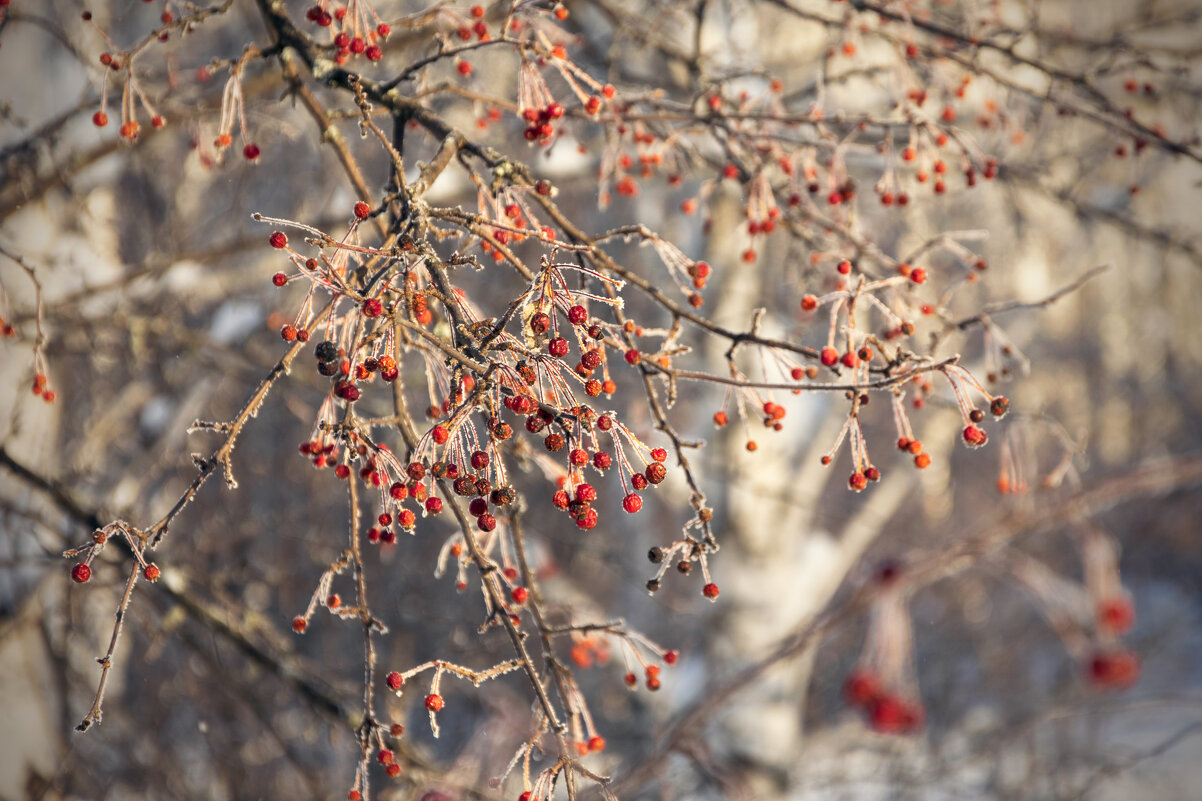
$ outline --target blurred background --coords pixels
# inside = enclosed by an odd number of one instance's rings
[[[618,619],[682,656],[657,693],[627,690],[620,655],[576,674],[607,749],[587,764],[616,780],[620,798],[1195,798],[1202,758],[1202,493],[1202,250],[1197,129],[1202,5],[1189,2],[951,2],[886,4],[902,21],[883,27],[870,2],[567,2],[574,63],[626,95],[690,104],[709,95],[763,97],[778,78],[789,113],[824,112],[795,131],[824,165],[836,151],[859,195],[840,223],[896,259],[948,231],[956,243],[920,256],[932,275],[914,346],[997,378],[1013,409],[981,451],[963,448],[954,397],[941,381],[911,419],[933,464],[921,472],[893,446],[897,435],[883,394],[863,411],[867,444],[884,477],[863,494],[848,493],[846,445],[829,468],[820,465],[848,414],[841,393],[777,394],[788,413],[779,433],[740,417],[722,385],[683,381],[668,417],[685,438],[706,441],[690,458],[715,515],[717,604],[701,598],[701,576],[670,573],[649,597],[647,549],[670,542],[689,518],[689,489],[675,470],[636,517],[608,512],[587,536],[542,501],[553,488],[536,470],[513,479],[531,499],[525,523],[550,613],[560,622]],[[281,264],[253,211],[342,233],[356,195],[271,58],[252,58],[243,74],[246,124],[263,153],[256,163],[213,153],[228,59],[272,42],[255,3],[243,0],[142,57],[141,82],[169,124],[131,144],[118,140],[116,90],[107,129],[95,128],[106,43],[73,1],[11,2],[0,27],[0,247],[26,263],[0,256],[4,317],[16,330],[0,342],[0,710],[0,798],[344,798],[354,773],[362,671],[361,632],[322,614],[302,639],[288,630],[346,535],[345,493],[298,454],[328,388],[304,354],[242,435],[232,461],[239,488],[207,485],[154,556],[165,578],[137,591],[107,690],[104,723],[82,736],[72,729],[89,707],[124,582],[125,558],[108,548],[85,587],[72,584],[62,550],[84,542],[98,520],[158,521],[195,476],[190,453],[209,453],[216,440],[190,423],[231,418],[286,348],[277,336],[304,293],[270,284]],[[719,179],[724,137],[682,124],[674,163],[603,205],[597,172],[618,148],[613,130],[572,119],[551,148],[529,147],[513,112],[482,128],[490,99],[517,97],[516,58],[501,47],[475,50],[469,79],[441,61],[408,86],[452,122],[556,184],[560,206],[590,234],[638,222],[715,268],[702,312],[730,330],[747,330],[761,308],[760,334],[821,347],[827,317],[802,313],[799,297],[832,289],[834,242],[821,204],[805,199],[791,233],[747,237],[745,186]],[[417,692],[382,702],[382,716],[406,724],[402,780],[374,782],[380,798],[517,797],[516,783],[490,789],[531,726],[529,686],[514,673],[478,688],[447,680],[439,739],[433,739]],[[839,608],[885,559],[929,566],[961,547],[969,557],[953,574],[918,586],[910,599],[914,663],[927,725],[909,738],[874,733],[840,694],[865,642],[866,615],[843,614],[742,686],[739,672]],[[482,669],[511,655],[502,632],[479,633],[481,597],[433,574],[439,551],[455,529],[444,519],[369,555],[370,595],[391,632],[379,641],[381,668],[402,670],[436,657]],[[1143,662],[1138,685],[1100,693],[1047,619],[1048,608],[1009,575],[1012,554],[1028,555],[1074,584],[1083,581],[1081,525],[1112,535],[1137,619],[1125,643]],[[953,107],[957,137],[999,160],[998,176],[969,189],[955,155],[943,195],[898,161],[908,127],[857,128],[846,119],[893,117],[914,85],[932,94],[922,119]],[[420,18],[419,4],[379,0],[375,10],[398,31],[372,75],[388,76],[433,50],[434,32],[451,37],[467,6]],[[118,46],[140,41],[176,3],[115,0],[87,5]],[[358,134],[351,97],[314,86],[377,192],[388,180],[388,156]],[[486,315],[499,315],[523,283],[492,265],[454,278]],[[621,372],[611,407],[652,445],[663,445],[635,377]],[[727,341],[690,329],[676,366],[725,375]],[[616,241],[607,252],[658,286],[671,287],[654,249]],[[453,166],[430,190],[430,203],[476,209],[476,188]],[[649,327],[671,324],[659,306],[628,290],[628,313]],[[39,329],[54,403],[30,394]],[[882,206],[872,186],[892,169],[911,202]],[[401,375],[417,409],[430,403],[417,359]],[[1126,113],[1166,138],[1149,144],[1121,132]],[[408,136],[406,163],[430,159],[437,142]],[[997,479],[1018,474],[1027,491],[1000,494]],[[556,99],[576,104],[560,78],[547,75]],[[529,242],[516,251],[532,266],[545,251]],[[391,399],[367,395],[368,408],[388,415]],[[716,430],[712,414],[725,407],[732,424]],[[915,59],[898,52],[905,40],[922,45]],[[992,309],[988,325],[956,323]],[[307,5],[283,3],[299,24]],[[1001,547],[973,549],[995,533]],[[487,9],[493,31],[505,10]],[[745,353],[748,375],[764,368]]]

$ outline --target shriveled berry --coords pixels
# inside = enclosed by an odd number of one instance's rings
[[[72,580],[79,584],[86,583],[90,579],[92,572],[90,566],[84,563],[79,563],[73,566],[71,573]]]

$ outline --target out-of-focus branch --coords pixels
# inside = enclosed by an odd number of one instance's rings
[[[1106,479],[1089,488],[1068,495],[1033,511],[1014,511],[955,546],[910,560],[901,579],[915,590],[963,572],[1024,533],[1036,531],[1087,515],[1095,515],[1133,499],[1157,496],[1202,484],[1202,454],[1195,453],[1161,460]],[[668,756],[692,740],[702,736],[706,722],[770,668],[811,646],[826,634],[865,610],[875,594],[871,587],[860,587],[842,600],[827,607],[778,644],[769,654],[731,677],[713,684],[697,694],[698,700],[678,715],[650,754],[613,781],[611,788],[618,796],[631,795],[653,779]]]

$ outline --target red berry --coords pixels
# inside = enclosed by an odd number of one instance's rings
[[[857,670],[848,676],[843,686],[844,697],[849,704],[859,707],[867,708],[869,704],[881,694],[881,689],[879,683],[874,676],[864,670]]]
[[[157,565],[151,563],[144,568],[143,575],[145,579],[151,582],[157,581],[160,576],[161,572]]]
[[[1134,608],[1130,600],[1124,597],[1104,599],[1097,607],[1097,620],[1099,627],[1103,628],[1118,635],[1126,633],[1133,626],[1135,617]]]
[[[254,161],[258,159],[261,154],[261,150],[257,144],[249,143],[244,146],[243,151],[243,155],[247,160]]]
[[[521,586],[519,586],[512,589],[511,594],[511,598],[515,604],[521,604],[525,603],[528,597],[528,592],[526,588]]]
[[[280,272],[273,275],[272,280],[273,284],[277,287],[283,287],[287,282],[287,277],[284,273]]]
[[[89,565],[84,563],[78,563],[72,568],[71,575],[72,579],[77,583],[86,583],[91,577],[92,571]]]
[[[923,717],[922,708],[894,696],[879,695],[870,702],[869,707],[870,723],[876,731],[888,734],[904,734],[912,731],[921,725]]]
[[[827,346],[821,349],[820,354],[820,360],[823,365],[829,367],[833,366],[839,361],[839,353],[832,347]]]
[[[974,448],[980,447],[986,444],[988,437],[984,430],[974,425],[969,425],[964,428],[963,433],[963,439],[968,446]]]
[[[634,514],[641,510],[643,503],[641,496],[635,493],[629,493],[623,500],[623,508],[628,513]]]
[[[367,218],[371,213],[371,207],[365,201],[357,201],[353,207],[353,212],[356,218],[362,220]]]
[[[588,314],[585,308],[579,305],[574,305],[569,309],[568,316],[570,322],[575,325],[580,325],[586,322],[588,318]]]
[[[437,497],[433,496],[428,498],[425,503],[425,507],[428,514],[434,515],[439,514],[443,508],[443,501]]]
[[[105,127],[108,123],[108,117],[106,113],[102,111],[96,111],[91,119],[96,127]]]
[[[307,622],[302,616],[297,616],[292,621],[291,625],[294,632],[300,634],[304,633],[307,627]]]
[[[288,238],[283,232],[277,231],[271,234],[269,238],[269,242],[273,248],[281,249],[286,247],[288,243]]]
[[[1101,688],[1121,689],[1131,686],[1138,680],[1140,668],[1139,658],[1129,651],[1118,650],[1109,652],[1098,652],[1092,657],[1088,666],[1089,676],[1092,683]]]
[[[434,712],[438,712],[444,708],[444,700],[440,695],[435,693],[427,696],[424,702],[427,709]]]
[[[400,689],[403,684],[403,678],[400,673],[396,671],[392,671],[387,674],[386,679],[386,684],[391,690],[396,691]]]
[[[710,600],[716,599],[720,593],[718,585],[715,583],[711,582],[704,585],[703,590],[703,595]]]

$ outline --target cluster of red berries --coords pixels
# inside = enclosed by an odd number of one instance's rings
[[[298,446],[299,453],[310,459],[315,468],[323,468],[334,464],[335,460],[336,445],[332,443],[324,444],[314,441],[305,441]]]
[[[645,685],[649,691],[657,691],[663,686],[660,677],[661,667],[656,664],[647,664],[644,669],[645,679]],[[627,672],[624,677],[624,681],[627,686],[633,689],[637,687],[638,683],[637,675],[633,672]],[[674,664],[675,660],[675,651],[670,651],[667,653],[673,655],[673,660],[669,662],[665,654],[665,663],[669,665]]]
[[[854,370],[862,362],[870,361],[872,357],[872,352],[870,348],[864,347],[858,350],[848,350],[841,354],[833,346],[824,346],[819,353],[819,360],[824,367],[833,367],[838,364]]]
[[[428,515],[439,515],[444,507],[443,499],[430,494],[430,488],[423,480],[428,476],[432,479],[450,481],[454,494],[471,499],[468,509],[481,531],[487,532],[496,529],[497,521],[489,506],[500,508],[513,503],[516,499],[516,492],[508,486],[494,488],[491,481],[483,474],[488,465],[487,454],[478,450],[473,456],[472,462],[480,472],[474,473],[456,463],[435,462],[428,468],[420,462],[413,462],[407,465],[405,479],[394,481],[389,487],[388,494],[397,515],[387,510],[380,513],[377,520],[378,525],[368,529],[367,537],[370,542],[389,544],[395,543],[396,533],[389,527],[395,522],[401,529],[410,530],[416,525],[416,514],[401,504],[409,498],[420,504]],[[374,464],[370,463],[360,469],[360,477],[366,482],[379,487],[383,482],[383,475]],[[349,478],[350,468],[346,465],[339,465],[335,473],[341,478]],[[456,556],[462,555],[462,546],[457,546]]]
[[[40,396],[46,403],[52,403],[56,398],[56,394],[54,390],[48,387],[48,378],[44,373],[40,373],[35,374],[32,386],[32,393],[36,396]]]
[[[532,142],[536,141],[544,145],[549,143],[554,134],[553,122],[562,118],[564,114],[563,106],[557,102],[552,102],[542,109],[528,108],[522,112],[522,118],[528,124],[523,134],[526,140]]]
[[[385,23],[379,23],[373,31],[369,32],[366,38],[359,35],[352,35],[345,30],[335,35],[334,40],[334,45],[337,49],[335,60],[339,65],[343,65],[353,56],[362,55],[372,62],[380,61],[384,55],[378,41],[386,39],[391,32],[390,27]]]
[[[911,439],[907,437],[900,437],[897,442],[897,446],[899,450],[910,454],[914,456],[914,463],[917,468],[924,469],[930,465],[931,461],[930,455],[923,452],[923,446],[921,441],[917,439]]]
[[[552,503],[557,509],[567,512],[581,530],[593,529],[598,523],[598,513],[592,504],[598,499],[598,493],[594,486],[585,482],[577,483],[570,495],[564,478],[560,488],[552,495]],[[649,485],[662,483],[668,474],[665,462],[668,454],[663,448],[653,448],[651,452],[652,461],[647,464],[642,473],[631,473],[630,480],[633,490],[623,497],[622,506],[627,513],[634,514],[642,510],[643,500],[639,493]],[[569,462],[574,470],[578,470],[591,463],[598,471],[608,469],[612,464],[612,457],[604,451],[596,451],[591,455],[583,448],[578,447],[569,452]],[[527,429],[540,429],[548,423],[551,415],[542,410],[527,419]],[[557,433],[551,433],[545,440],[548,450],[557,451],[563,448],[563,437]],[[601,431],[611,430],[614,421],[607,415],[600,415],[595,423]]]
[[[485,9],[479,5],[473,5],[469,11],[471,18],[475,20],[470,26],[465,24],[458,27],[456,33],[459,39],[466,42],[471,40],[474,34],[480,42],[486,42],[490,40],[491,36],[488,30],[487,25],[483,20],[485,13]]]
[[[858,670],[849,675],[843,689],[845,700],[851,705],[863,711],[870,726],[876,731],[887,734],[908,734],[923,726],[925,711],[919,702],[906,700],[897,694],[886,691],[876,676],[866,670]]]
[[[576,373],[586,380],[585,391],[590,397],[597,397],[603,393],[611,395],[616,391],[616,383],[607,377],[603,380],[591,378],[595,370],[604,364],[605,354],[601,347],[590,347],[583,352],[580,360],[574,368]],[[552,321],[550,315],[544,312],[537,312],[530,317],[529,325],[531,332],[538,336],[544,335],[551,329]],[[553,336],[547,342],[548,353],[557,358],[565,358],[570,350],[570,344],[564,336]],[[568,318],[573,326],[582,327],[588,323],[589,315],[584,307],[577,304],[568,309]],[[531,386],[537,382],[537,372],[525,362],[520,362],[516,369]],[[590,340],[599,341],[605,337],[605,328],[595,323],[587,326],[585,333]],[[633,358],[628,351],[625,357],[629,364],[637,364],[639,352],[633,351]]]

